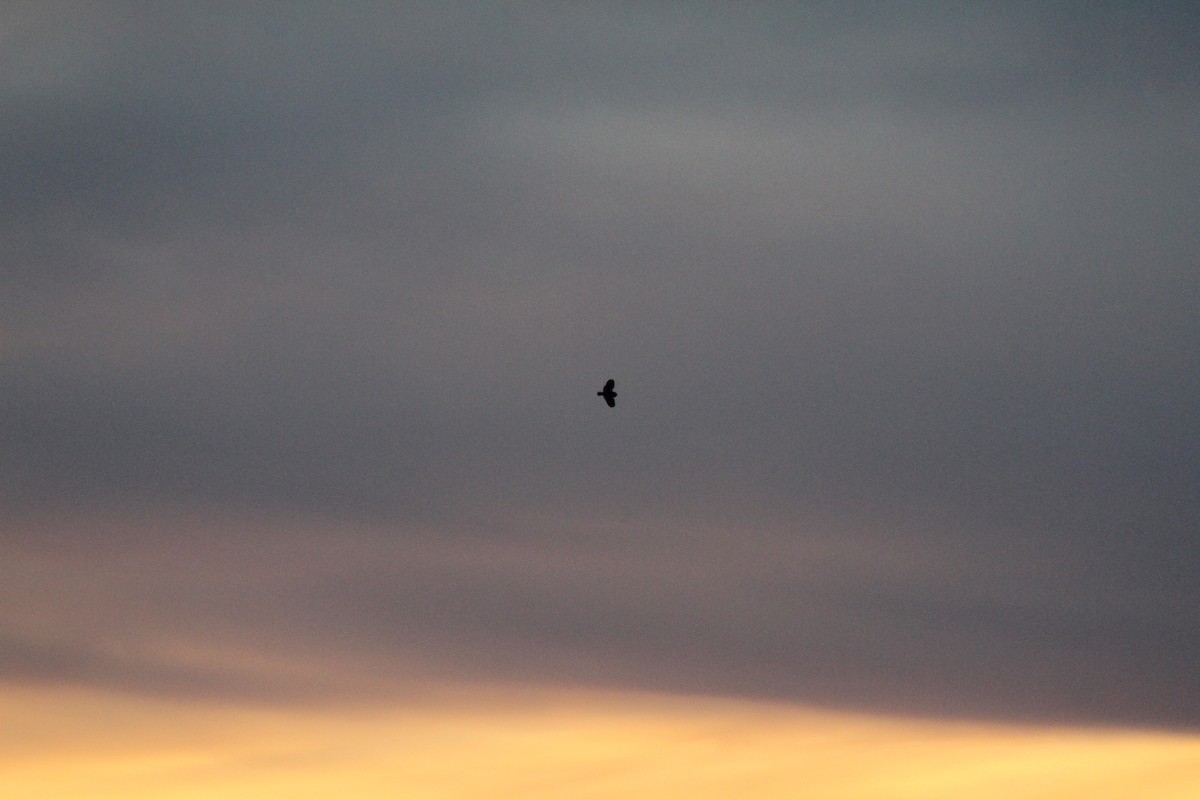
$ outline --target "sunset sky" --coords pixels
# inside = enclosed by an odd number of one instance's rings
[[[1200,789],[1200,7],[1193,3],[275,3],[7,2],[0,9],[0,784],[10,798],[941,798],[1197,798]],[[595,394],[609,377],[620,396],[612,410]]]

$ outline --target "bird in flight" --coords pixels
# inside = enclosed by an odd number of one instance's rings
[[[604,398],[609,407],[615,407],[615,399],[617,394],[614,390],[615,381],[610,378],[604,386],[603,390],[596,394]]]

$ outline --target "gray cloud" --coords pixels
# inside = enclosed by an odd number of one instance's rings
[[[947,520],[937,529],[839,516],[746,522],[598,517],[498,518],[454,525],[392,527],[304,519],[159,512],[132,519],[99,512],[10,528],[5,584],[9,598],[42,594],[36,612],[8,623],[3,671],[8,680],[72,682],[185,697],[212,696],[245,702],[326,702],[411,693],[436,680],[574,683],[739,694],[917,713],[1188,726],[1195,717],[1195,697],[1186,692],[1196,643],[1187,608],[1137,582],[1124,583],[1073,563],[1087,548],[1043,541],[1014,529],[964,532]],[[43,547],[53,538],[55,556],[47,559]],[[1107,592],[1088,591],[1099,578]]]
[[[347,544],[382,561],[306,580],[322,559],[297,557],[270,593],[227,584],[218,570],[178,571],[178,608],[168,603],[134,648],[160,667],[157,637],[249,646],[263,629],[290,632],[264,650],[346,648],[380,669],[417,663],[510,679],[592,680],[947,712],[1196,724],[1186,671],[1194,656],[1200,443],[1194,411],[1200,356],[1195,224],[1198,46],[1191,11],[981,5],[947,14],[635,9],[420,9],[164,11],[133,5],[50,14],[41,4],[8,8],[0,99],[16,112],[0,123],[6,252],[0,276],[0,493],[9,512],[3,547],[53,558],[55,532],[33,537],[23,527],[68,507],[183,508],[240,519],[298,519],[318,550],[339,537],[329,523],[426,532],[421,548],[455,548],[469,564],[346,533]],[[152,564],[200,525],[191,517],[138,541]],[[826,572],[802,566],[839,529],[850,553]],[[5,631],[32,624],[56,654],[72,649],[14,610]],[[8,661],[10,674],[35,675],[49,661],[37,654]],[[614,413],[592,401],[609,375],[622,395]],[[128,668],[97,654],[76,679]],[[202,536],[184,563],[200,565],[219,541]],[[232,631],[218,623],[234,597],[245,611]],[[37,610],[50,584],[6,607]],[[114,567],[115,589],[152,591]],[[875,547],[904,564],[870,572]],[[380,644],[396,629],[412,644]]]

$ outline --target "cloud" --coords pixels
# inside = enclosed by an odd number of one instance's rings
[[[97,512],[9,528],[5,589],[11,606],[42,596],[36,613],[10,619],[3,670],[7,680],[65,683],[186,698],[209,696],[243,702],[325,702],[408,696],[439,680],[563,686],[636,687],[657,691],[738,695],[918,714],[1188,726],[1196,710],[1185,692],[1195,643],[1184,606],[1071,565],[1071,552],[1048,553],[1046,543],[1013,531],[995,531],[992,541],[963,542],[959,530],[907,530],[836,518],[745,523],[598,518],[493,519],[400,529],[391,526],[157,512],[134,519]],[[1108,589],[1102,597],[1088,591],[1097,577]]]
[[[385,673],[395,668],[779,696],[833,703],[1195,724],[1195,703],[1174,701],[1198,646],[1191,629],[1200,439],[1193,412],[1199,342],[1195,330],[1196,42],[1185,11],[1055,10],[1036,5],[945,14],[567,9],[533,17],[502,9],[184,12],[48,16],[32,5],[7,9],[3,101],[20,110],[0,125],[0,180],[14,189],[0,226],[11,245],[0,278],[0,468],[7,548],[54,561],[107,540],[82,522],[38,527],[69,509],[108,509],[177,583],[157,588],[114,567],[104,590],[181,601],[151,616],[135,650],[163,686],[162,641],[257,649],[288,652],[338,645]],[[67,647],[57,622],[32,622],[61,585],[49,576],[40,589],[15,589],[7,629],[26,654],[11,674],[135,675],[104,649]],[[612,375],[623,388],[615,414],[597,406],[596,383]],[[247,543],[203,534],[207,516],[230,519]],[[344,539],[348,553],[287,557],[291,546],[325,549]],[[253,576],[276,558],[284,566],[268,592]],[[159,508],[184,509],[186,522],[155,524]],[[270,558],[255,550],[267,518]],[[226,546],[240,558],[204,568]],[[110,632],[118,604],[95,622]]]

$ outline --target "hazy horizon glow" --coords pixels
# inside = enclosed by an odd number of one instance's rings
[[[357,797],[494,797],[498,798],[607,797],[653,798],[671,795],[718,799],[746,791],[764,799],[796,797],[797,792],[829,799],[871,796],[883,800],[1035,797],[1152,798],[1187,800],[1194,795],[1200,763],[1200,737],[1131,731],[954,723],[850,714],[784,705],[688,697],[441,686],[415,704],[320,708],[250,707],[123,696],[79,690],[20,689],[9,692],[5,703],[6,733],[0,753],[8,798],[178,798],[220,795],[227,798],[324,797],[349,791]]]

